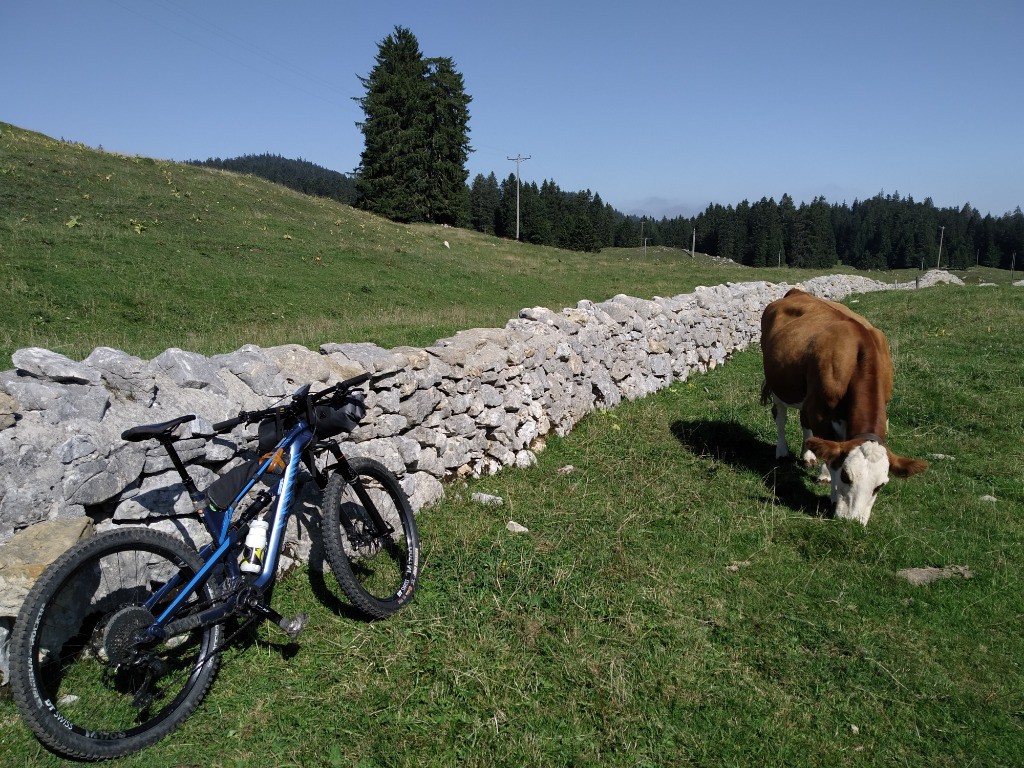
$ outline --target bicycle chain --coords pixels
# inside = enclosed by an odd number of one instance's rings
[[[223,651],[259,617],[255,616],[249,616],[239,625],[237,629],[226,637],[197,662],[196,666],[202,666],[210,659]],[[197,602],[190,613],[201,613],[219,602],[225,601],[233,595],[240,597],[249,586],[245,584],[228,588],[223,594],[214,598],[202,600]],[[227,620],[240,615],[239,607],[237,603],[235,609],[218,624],[226,624]]]

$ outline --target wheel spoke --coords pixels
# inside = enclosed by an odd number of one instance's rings
[[[26,601],[12,641],[12,691],[29,724],[43,741],[68,755],[87,757],[107,757],[127,754],[157,740],[190,713],[207,690],[219,661],[208,654],[223,631],[219,627],[200,629],[158,642],[151,640],[145,631],[197,571],[198,556],[181,541],[153,531],[137,529],[96,537],[64,555],[42,578]],[[212,596],[208,587],[183,602],[184,612]],[[176,574],[181,575],[174,589],[161,591]]]

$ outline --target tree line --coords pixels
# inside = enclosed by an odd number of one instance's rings
[[[188,159],[188,164],[254,175],[285,186],[304,194],[326,197],[351,205],[357,201],[356,181],[351,177],[301,159],[288,159],[278,155],[266,153],[258,155],[250,154],[228,159],[210,158],[204,161]]]
[[[481,232],[507,238],[516,238],[517,227],[521,241],[579,251],[598,251],[603,247],[614,245],[616,228],[625,217],[591,191],[563,192],[553,180],[545,180],[539,187],[535,182],[519,183],[513,173],[499,184],[494,172],[485,177],[481,173],[475,177],[469,191],[469,226]]]
[[[249,155],[228,160],[211,159],[199,164],[258,175],[306,193],[329,196],[396,221],[433,223],[472,228],[488,234],[577,251],[597,251],[606,247],[667,246],[695,250],[751,266],[833,267],[838,261],[864,270],[936,266],[961,269],[974,264],[1010,268],[1016,254],[1024,254],[1024,215],[1019,208],[1002,216],[983,215],[969,204],[959,208],[937,208],[929,197],[920,203],[894,192],[851,204],[830,203],[822,197],[797,205],[789,194],[731,205],[711,204],[697,216],[654,219],[622,214],[592,191],[563,192],[554,180],[522,183],[512,174],[500,182],[495,174],[478,175],[468,185],[469,96],[451,58],[425,57],[413,32],[399,25],[380,45],[370,74],[359,79],[366,92],[359,99],[364,147],[354,177],[273,155]]]
[[[591,191],[564,192],[554,180],[518,182],[513,173],[500,182],[493,172],[486,177],[479,173],[464,191],[462,204],[446,222],[504,238],[516,237],[516,201],[518,185],[520,239],[530,243],[581,251],[595,251],[610,247],[665,246],[711,254],[750,266],[832,267],[839,262],[861,269],[929,268],[939,263],[940,238],[942,243],[941,266],[958,270],[976,264],[1010,270],[1016,254],[1024,265],[1024,213],[1019,209],[995,218],[966,204],[959,208],[937,208],[929,197],[919,203],[911,197],[881,193],[864,201],[831,204],[821,197],[798,206],[787,193],[777,203],[771,198],[725,206],[713,203],[695,217],[653,218],[623,214]],[[350,205],[360,204],[356,178],[307,162],[267,153],[226,159],[190,160],[190,164],[256,175],[306,194],[325,196]]]
[[[831,267],[839,262],[861,269],[929,268],[938,264],[940,237],[942,246],[941,266],[959,270],[975,264],[1010,269],[1016,254],[1024,265],[1024,215],[1020,208],[998,217],[982,213],[968,203],[959,208],[937,208],[929,197],[919,203],[911,197],[881,193],[864,201],[831,204],[821,197],[798,206],[787,193],[777,203],[771,198],[731,205],[711,204],[695,217],[654,218],[623,214],[591,191],[563,191],[554,180],[517,182],[514,173],[499,182],[493,171],[487,176],[478,174],[464,192],[462,205],[447,223],[510,239],[515,237],[517,185],[519,197],[519,226],[521,241],[579,251],[598,251],[605,247],[663,246],[698,251],[751,266]],[[307,194],[325,196],[350,205],[360,204],[356,178],[301,160],[291,160],[270,153],[225,159],[189,160],[190,164],[252,174]]]
[[[797,206],[787,193],[777,202],[772,198],[726,206],[711,204],[696,217],[654,218],[623,215],[590,191],[563,193],[553,180],[538,186],[534,181],[520,185],[520,238],[529,242],[591,252],[606,247],[666,246],[698,251],[751,266],[833,267],[838,261],[865,270],[938,266],[960,270],[974,264],[1009,269],[1018,253],[1024,258],[1024,214],[1019,208],[1000,217],[984,214],[967,204],[960,208],[937,208],[929,197],[920,203],[896,193],[879,195],[853,204],[827,202],[823,196]],[[499,185],[493,174],[475,177],[470,190],[470,226],[479,231],[503,237],[516,236],[516,180],[513,174]]]
[[[1024,254],[1024,214],[1018,206],[1014,212],[997,217],[979,212],[968,203],[960,207],[937,208],[929,197],[922,202],[895,194],[880,193],[868,200],[831,204],[821,197],[797,207],[787,193],[778,203],[768,197],[752,204],[745,200],[735,207],[712,205],[694,219],[697,249],[752,266],[830,267],[839,262],[861,269],[928,268],[940,265],[945,268],[962,269],[975,264],[1010,269],[1016,254]]]

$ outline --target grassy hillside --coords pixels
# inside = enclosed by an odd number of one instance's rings
[[[344,766],[786,765],[791,766],[1024,766],[1024,597],[1024,449],[1022,289],[1000,286],[861,295],[855,307],[888,333],[898,374],[888,433],[894,451],[933,461],[928,473],[884,488],[868,528],[819,517],[827,493],[803,468],[774,461],[774,422],[758,401],[761,357],[751,349],[717,371],[586,419],[567,438],[552,438],[537,466],[448,487],[447,499],[419,515],[424,554],[421,588],[412,604],[387,622],[353,621],[329,579],[313,569],[296,573],[275,588],[273,605],[284,614],[307,611],[311,621],[296,645],[265,625],[231,651],[208,698],[182,729],[123,765],[180,766],[285,765]],[[669,295],[728,279],[801,279],[802,273],[746,270],[672,252],[575,254],[511,243],[456,230],[395,225],[334,204],[302,197],[254,179],[96,152],[0,125],[0,271],[0,326],[4,351],[35,343],[79,356],[101,342],[148,356],[172,345],[211,352],[254,342],[349,340],[423,344],[464,327],[500,325],[524,305],[563,306],[616,294]],[[24,766],[63,765],[31,737],[10,700],[0,699],[0,756]],[[903,567],[966,565],[972,575],[914,587],[896,574]],[[502,507],[480,507],[469,500],[475,490],[503,496]],[[1006,273],[970,272],[968,282],[1007,282]],[[527,526],[526,535],[507,532],[509,518]]]
[[[621,292],[645,298],[681,294],[697,285],[752,279],[795,281],[815,273],[749,269],[666,249],[610,249],[595,255],[532,246],[461,230],[422,225],[402,226],[328,200],[304,196],[257,178],[174,163],[106,153],[0,123],[0,310],[0,370],[8,367],[15,348],[40,345],[80,359],[98,345],[113,346],[148,358],[172,346],[211,354],[253,343],[265,346],[295,341],[314,348],[325,341],[372,341],[386,347],[402,344],[424,346],[467,327],[500,327],[523,307],[546,306],[557,310],[583,299],[602,300]]]
[[[943,288],[860,296],[856,308],[888,332],[898,370],[888,436],[895,451],[932,461],[927,473],[883,488],[868,526],[819,518],[828,491],[796,464],[774,461],[775,428],[768,410],[758,404],[761,356],[751,349],[716,371],[584,420],[567,438],[551,439],[537,466],[449,487],[447,498],[418,517],[425,555],[420,590],[410,606],[386,622],[366,623],[351,618],[328,574],[297,572],[276,587],[272,603],[285,614],[308,611],[311,621],[296,645],[266,625],[228,656],[208,698],[177,733],[120,764],[150,768],[273,764],[293,766],[821,766],[945,768],[1024,765],[1024,520],[1024,392],[1021,288]],[[60,766],[31,736],[9,700],[0,702],[0,754],[23,766]],[[966,566],[972,575],[913,587],[897,571],[918,566]],[[469,499],[477,490],[503,497],[502,507],[482,507]],[[528,527],[526,535],[505,530],[509,518]],[[790,445],[800,439],[791,421]]]

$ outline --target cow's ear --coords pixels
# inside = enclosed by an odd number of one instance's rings
[[[889,452],[890,470],[893,475],[903,478],[911,476],[925,471],[928,467],[928,462],[898,456]]]
[[[841,443],[816,437],[811,437],[806,440],[804,444],[805,449],[812,451],[820,462],[827,464],[831,464],[844,457],[844,454]]]

